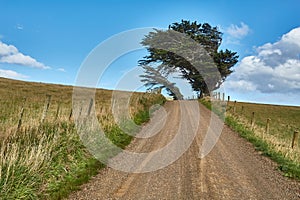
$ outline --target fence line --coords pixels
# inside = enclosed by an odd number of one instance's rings
[[[298,143],[299,137],[299,132],[298,130],[294,130],[294,131],[291,138],[291,146],[289,146],[293,149],[299,145]],[[265,139],[265,135],[269,135],[270,133],[270,125],[271,119],[269,118],[266,119],[266,124],[264,129],[261,133],[262,139]],[[221,95],[220,92],[216,92],[212,93],[212,99],[215,101],[221,101],[225,102],[225,93],[222,94],[222,101],[220,98]],[[250,129],[253,131],[255,129],[256,125],[256,119],[255,112],[253,112],[251,113],[250,124]],[[236,111],[237,101],[233,101],[233,106],[225,110],[232,112],[234,117],[239,117]],[[244,113],[244,106],[242,106],[240,115],[242,116]],[[229,96],[228,95],[227,103],[230,103],[231,101],[231,97]],[[247,119],[248,123],[250,122]]]

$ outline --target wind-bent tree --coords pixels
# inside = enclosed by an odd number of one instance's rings
[[[193,90],[197,92],[199,97],[207,96],[212,91],[218,89],[228,76],[233,72],[231,69],[238,61],[238,54],[229,50],[219,50],[222,40],[222,34],[217,27],[211,27],[208,23],[200,24],[193,22],[182,20],[181,23],[174,23],[169,26],[168,30],[154,30],[154,32],[150,32],[141,42],[147,49],[149,54],[139,61],[139,65],[148,67],[143,67],[146,73],[143,80],[147,85],[147,79],[144,78],[150,70],[151,67],[167,79],[169,75],[175,72],[180,73],[182,78],[186,79],[190,84]],[[162,79],[148,79],[149,83],[148,86],[163,85],[163,83],[158,81]],[[168,86],[164,86],[172,91],[174,91]]]
[[[146,83],[144,85],[149,88],[151,88],[156,87],[153,89],[157,88],[161,88],[161,89],[165,88],[170,96],[172,96],[174,100],[182,100],[183,98],[183,96],[180,91],[178,87],[175,86],[175,83],[171,83],[162,72],[159,71],[163,68],[161,67],[157,67],[157,69],[154,68],[146,65],[143,66],[145,73],[146,74],[139,76],[143,78],[142,79],[141,81]]]

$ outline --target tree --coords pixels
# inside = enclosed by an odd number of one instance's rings
[[[154,29],[154,31],[145,36],[141,43],[146,47],[149,54],[139,61],[139,65],[143,66],[147,66],[148,72],[150,66],[155,70],[163,72],[160,74],[166,77],[175,72],[175,71],[180,73],[182,78],[186,79],[190,84],[193,90],[197,92],[199,97],[206,95],[209,95],[210,91],[218,89],[221,85],[232,72],[231,68],[238,62],[238,54],[229,50],[218,50],[222,41],[222,34],[217,27],[211,27],[208,23],[200,24],[193,22],[182,20],[181,23],[173,23],[166,31]],[[162,85],[162,83],[153,81],[153,78],[150,86],[156,85],[154,84]],[[144,82],[148,82],[145,79]]]
[[[159,67],[156,69],[146,65],[143,66],[145,73],[146,74],[139,76],[142,77],[142,82],[145,82],[145,86],[149,88],[153,88],[155,89],[159,88],[161,89],[165,88],[170,96],[172,96],[174,100],[182,100],[183,98],[183,96],[180,91],[178,87],[175,86],[175,83],[172,83],[169,81],[167,79],[160,70],[164,68],[160,67]]]

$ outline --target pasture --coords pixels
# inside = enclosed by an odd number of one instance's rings
[[[86,181],[100,169],[104,166],[89,153],[83,145],[77,132],[72,113],[72,97],[73,87],[60,85],[26,82],[0,78],[0,189],[0,199],[60,199],[67,195],[79,185]],[[105,131],[106,136],[119,147],[123,148],[130,143],[132,137],[124,133],[116,123],[112,114],[111,103],[112,91],[107,90],[97,89],[95,97],[95,107],[97,119]],[[133,93],[130,99],[130,115],[136,123],[143,123],[149,119],[149,108],[155,104],[164,104],[165,98],[161,95],[141,93]]]

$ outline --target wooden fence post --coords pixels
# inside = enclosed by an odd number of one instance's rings
[[[238,102],[234,101],[233,109],[233,113],[237,112],[236,111],[236,103]]]
[[[41,123],[43,123],[43,122],[46,117],[50,104],[51,99],[51,95],[46,95],[47,97],[47,101],[45,105],[45,106],[41,120]]]
[[[72,107],[69,115],[69,121],[71,121],[73,113],[73,109]]]
[[[267,120],[266,128],[266,132],[265,130],[266,134],[269,134],[270,124],[271,119],[269,117]]]
[[[255,112],[252,112],[251,123],[251,129],[255,128],[254,127],[255,121]]]
[[[220,92],[218,92],[218,100],[221,100],[220,96]]]
[[[17,131],[19,131],[21,127],[22,123],[22,119],[24,114],[24,110],[26,109],[24,109],[26,101],[27,101],[27,99],[25,96],[23,99],[22,107],[20,113],[20,115],[18,123]]]
[[[61,101],[60,103],[58,103],[56,114],[55,119],[56,121],[58,119],[61,105]]]
[[[85,102],[84,100],[81,100],[78,108],[79,109],[78,112],[78,117],[81,117],[83,109],[83,104],[84,106]],[[74,113],[74,109],[73,112],[74,114],[76,111]]]
[[[22,120],[24,112],[24,107],[22,107],[20,113],[20,115],[18,123],[17,131],[19,131],[21,127],[22,123]]]
[[[270,123],[271,119],[269,118],[267,118],[267,123],[266,124],[265,131],[262,131],[262,139],[264,139],[265,134],[269,134],[270,127]]]
[[[292,142],[292,147],[293,149],[296,145],[297,147],[298,141],[298,136],[299,132],[298,131],[294,131]]]
[[[78,116],[80,117],[82,113],[83,107],[83,106],[82,104],[79,110],[79,115]]]
[[[230,96],[228,96],[228,104],[230,101]]]
[[[224,103],[225,99],[225,93],[223,93],[222,100]]]
[[[90,101],[89,107],[87,115],[90,116],[91,111],[93,104],[93,98],[91,98]]]

